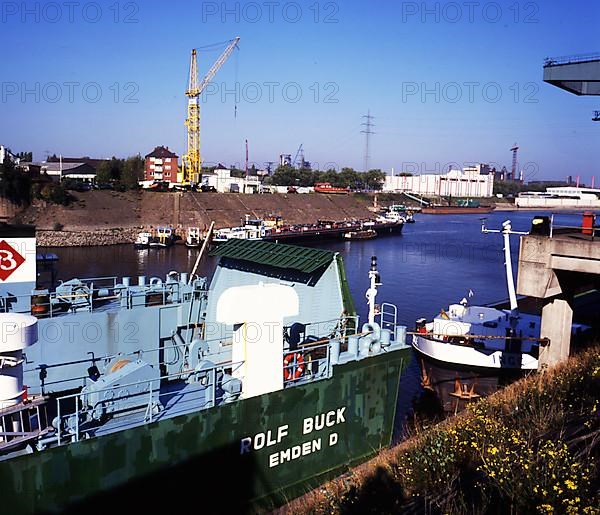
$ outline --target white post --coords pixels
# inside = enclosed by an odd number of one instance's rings
[[[502,233],[504,240],[505,266],[508,290],[510,302],[510,308],[513,313],[516,314],[518,307],[516,296],[513,273],[512,272],[512,264],[510,248],[510,235],[513,234],[526,235],[530,233],[526,232],[520,232],[512,231],[510,220],[503,222],[503,230],[491,230],[486,228],[485,221],[485,217],[482,221],[482,225],[481,229],[483,233]]]
[[[377,270],[377,259],[374,255],[371,260],[371,268],[369,272],[370,286],[366,293],[366,296],[369,308],[368,321],[369,324],[375,324],[375,299],[377,295],[377,286],[381,284],[379,281],[379,274]]]
[[[505,257],[505,264],[508,290],[510,302],[510,310],[515,313],[518,308],[512,269],[512,263],[510,247],[510,243],[511,225],[509,220],[503,224],[504,247]]]

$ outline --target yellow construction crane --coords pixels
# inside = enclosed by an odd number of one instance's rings
[[[182,160],[183,164],[181,173],[177,181],[184,186],[189,186],[192,184],[198,184],[201,178],[200,132],[200,96],[206,87],[214,77],[217,72],[229,57],[240,41],[240,37],[237,37],[228,43],[227,47],[211,68],[200,84],[198,80],[197,55],[197,49],[192,49],[190,69],[189,84],[186,94],[188,98],[188,115],[184,125],[187,127],[187,151]]]

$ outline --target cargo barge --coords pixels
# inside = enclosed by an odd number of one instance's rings
[[[295,243],[323,239],[345,239],[347,234],[355,233],[361,231],[374,231],[377,236],[401,234],[405,221],[404,217],[396,213],[389,212],[376,218],[367,220],[336,221],[320,220],[312,224],[285,225],[279,222],[271,223],[261,219],[251,219],[247,216],[244,222],[238,227],[220,229],[216,231],[212,239],[212,243],[219,244],[232,239],[271,241],[276,242],[291,242]]]

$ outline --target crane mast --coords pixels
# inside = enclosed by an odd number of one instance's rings
[[[200,130],[200,96],[206,87],[214,77],[220,68],[227,60],[239,43],[240,37],[237,37],[229,43],[227,47],[208,72],[200,84],[198,80],[197,50],[193,48],[191,57],[189,83],[186,93],[188,100],[188,114],[185,123],[187,130],[187,152],[182,158],[183,166],[180,183],[186,185],[199,182],[201,175]]]

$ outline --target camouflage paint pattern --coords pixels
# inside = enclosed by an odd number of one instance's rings
[[[400,376],[412,352],[407,348],[336,366],[332,378],[184,415],[116,433],[0,462],[0,476],[2,512],[8,514],[39,512],[107,513],[132,502],[136,513],[141,509],[155,509],[167,501],[180,512],[193,508],[192,512],[240,512],[273,507],[299,495],[348,468],[371,457],[380,449],[390,444],[394,421]],[[320,415],[316,421],[333,424],[304,435],[305,420]],[[242,440],[248,436],[259,449],[242,453]],[[273,466],[273,453],[285,462]],[[294,459],[298,446],[306,453]]]

